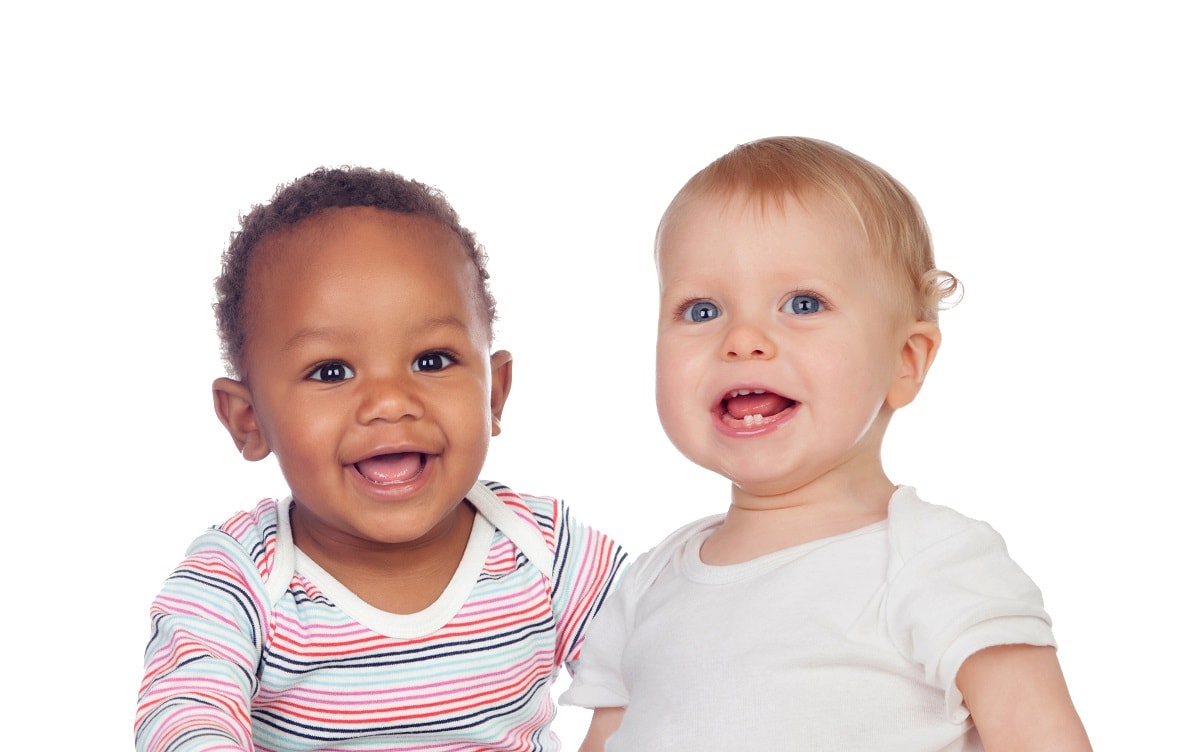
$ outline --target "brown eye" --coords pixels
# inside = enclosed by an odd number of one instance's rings
[[[323,363],[318,366],[309,374],[308,378],[314,380],[322,382],[340,382],[354,377],[354,373],[350,367],[344,363],[339,361],[330,361],[332,362]]]
[[[440,371],[452,365],[455,361],[449,354],[442,352],[429,352],[418,356],[414,361],[412,367],[414,371],[421,372]]]

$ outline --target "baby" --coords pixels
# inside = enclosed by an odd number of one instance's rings
[[[588,624],[613,585],[625,555],[609,538],[580,524],[558,500],[523,495],[478,478],[512,383],[512,357],[505,351],[491,352],[495,308],[482,249],[438,191],[386,171],[358,168],[319,170],[280,189],[269,203],[255,207],[232,236],[217,284],[217,318],[231,378],[218,378],[212,386],[216,411],[243,457],[253,461],[275,454],[291,496],[263,502],[199,537],[155,601],[136,724],[137,749],[555,750],[560,744],[548,727],[556,711],[549,691],[561,665],[573,666]]]
[[[584,750],[942,750],[1091,749],[1070,699],[1038,588],[1008,556],[1002,538],[985,524],[920,500],[913,488],[895,485],[882,470],[881,445],[890,417],[917,396],[941,343],[937,310],[959,283],[935,267],[925,219],[907,190],[879,167],[828,143],[802,138],[772,138],[740,146],[692,177],[665,211],[655,243],[661,295],[657,353],[657,403],[665,432],[684,456],[732,481],[729,512],[685,526],[635,563],[591,631],[580,667],[563,703],[595,708]]]

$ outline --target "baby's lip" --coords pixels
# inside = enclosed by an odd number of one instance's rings
[[[764,387],[749,386],[733,388],[725,392],[713,410],[724,424],[732,426],[754,427],[775,421],[797,405],[797,401]]]
[[[404,451],[386,451],[364,457],[353,463],[353,467],[364,479],[373,484],[385,486],[398,485],[410,482],[421,475],[425,468],[430,455],[423,452],[408,450]]]

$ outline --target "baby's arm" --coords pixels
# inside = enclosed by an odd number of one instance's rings
[[[580,748],[580,752],[603,752],[606,740],[615,732],[620,725],[626,709],[620,707],[594,708],[590,726]]]
[[[999,645],[976,652],[964,662],[957,675],[957,684],[987,752],[1022,752],[1036,750],[1052,750],[1056,752],[1090,751],[1092,747],[1069,695],[1054,647],[1023,645]]]
[[[553,519],[554,549],[554,565],[552,599],[557,625],[559,652],[555,659],[565,665],[569,673],[574,674],[584,637],[601,605],[615,588],[625,565],[627,555],[617,543],[601,532],[581,523],[564,503],[534,497],[530,499],[531,509],[544,520]]]
[[[926,668],[930,681],[947,689],[947,706],[954,722],[971,715],[987,750],[1090,750],[1089,742],[1069,696],[1055,650],[1055,643],[1039,588],[1009,556],[1003,540],[989,525],[965,517],[947,508],[920,503],[914,496],[899,496],[889,510],[889,533],[894,559],[886,613],[893,642],[904,647],[908,657]]]
[[[168,579],[151,609],[152,633],[145,655],[145,673],[141,688],[134,735],[138,750],[189,749],[252,749],[250,699],[257,685],[256,669],[261,654],[264,625],[262,582],[251,560],[231,537],[213,530],[196,542],[186,559]]]

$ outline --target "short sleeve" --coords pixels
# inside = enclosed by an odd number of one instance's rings
[[[1010,644],[1055,646],[1050,622],[1039,588],[1009,556],[1002,537],[987,524],[963,516],[954,511],[899,494],[889,510],[889,582],[883,612],[887,633],[901,652],[925,668],[927,682],[946,690],[946,708],[949,720],[960,721],[968,715],[956,683],[957,672],[968,656],[988,647]]]
[[[558,699],[561,704],[589,708],[612,707],[625,707],[629,700],[629,693],[621,672],[624,649],[632,630],[638,588],[636,584],[646,559],[644,554],[626,572],[620,584],[601,610],[589,630],[582,654],[575,667],[570,688]]]
[[[626,646],[634,630],[639,602],[679,549],[699,531],[713,526],[722,516],[713,516],[693,522],[678,529],[652,549],[638,557],[622,576],[620,583],[592,625],[570,686],[560,699],[561,704],[589,708],[628,706],[630,693],[622,671]]]
[[[574,672],[585,634],[589,632],[593,620],[614,591],[626,561],[626,554],[618,544],[606,535],[580,522],[563,501],[533,498],[527,498],[539,521],[550,520],[554,533],[554,560],[552,578],[551,600],[557,627],[556,661],[564,663],[570,673]]]

